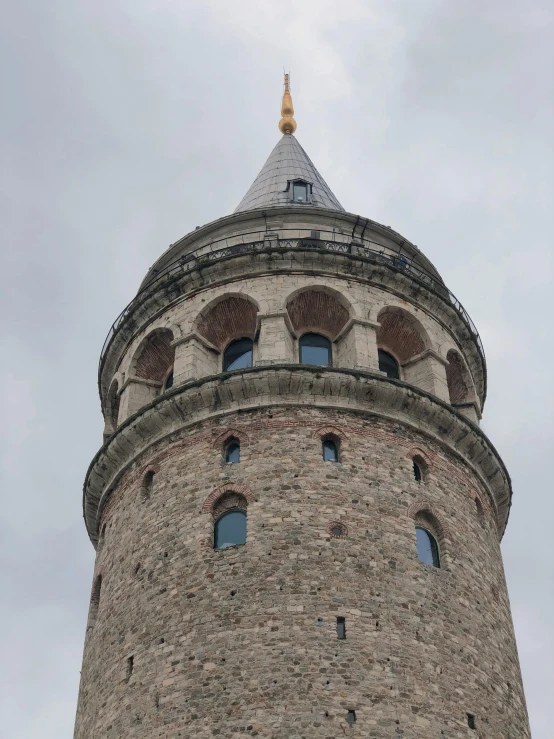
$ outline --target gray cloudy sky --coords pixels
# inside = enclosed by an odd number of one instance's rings
[[[503,550],[534,739],[552,739],[554,721],[554,608],[552,463],[554,458],[552,293],[553,289],[553,5],[547,0],[233,0],[4,0],[0,33],[1,102],[2,339],[2,497],[0,590],[2,739],[69,739],[72,733],[93,561],[81,516],[81,485],[89,462],[102,440],[102,422],[96,388],[97,357],[109,326],[134,293],[147,268],[169,244],[195,227],[233,210],[277,142],[283,65],[291,69],[299,139],[346,209],[394,227],[425,251],[472,316],[485,344],[489,373],[489,395],[483,425],[510,469],[516,494]]]

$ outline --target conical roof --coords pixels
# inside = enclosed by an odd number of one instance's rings
[[[291,198],[287,183],[299,179],[304,180],[312,185],[310,206],[340,211],[344,210],[294,135],[290,134],[284,134],[273,150],[260,172],[236,209],[234,213],[273,206],[286,205],[294,205],[300,208],[305,207],[306,203],[294,203]]]

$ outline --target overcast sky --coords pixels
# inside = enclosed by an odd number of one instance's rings
[[[168,245],[187,232],[234,209],[277,141],[283,66],[291,70],[298,138],[345,208],[390,226],[417,244],[433,262],[473,318],[482,336],[488,360],[489,392],[482,426],[507,463],[514,484],[514,506],[502,546],[534,739],[552,739],[554,722],[553,413],[553,124],[553,5],[547,0],[309,0],[287,2],[256,0],[4,0],[0,33],[1,102],[2,350],[2,519],[0,525],[1,739],[71,739],[94,557],[82,520],[81,493],[86,467],[102,442],[102,421],[96,387],[99,351],[110,325],[135,292],[147,269]]]

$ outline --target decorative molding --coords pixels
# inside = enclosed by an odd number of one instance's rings
[[[227,483],[219,486],[207,497],[202,506],[200,512],[203,513],[209,513],[213,511],[215,503],[226,493],[236,493],[243,496],[249,504],[256,500],[255,496],[247,486],[241,484]]]
[[[340,331],[338,333],[334,339],[334,342],[338,342],[344,336],[349,332],[354,325],[359,325],[375,329],[376,330],[382,325],[378,322],[369,320],[368,319],[350,318]]]
[[[208,349],[218,354],[220,353],[220,350],[207,339],[196,331],[191,331],[185,335],[178,338],[172,341],[171,346],[175,347],[188,342],[192,340],[195,340],[204,345]]]
[[[417,355],[412,357],[405,361],[400,363],[402,367],[407,367],[423,360],[424,359],[431,357],[435,359],[445,367],[448,365],[448,361],[439,354],[439,353],[432,349],[426,349],[426,350]]]
[[[420,514],[428,514],[431,519],[431,523],[436,527],[436,531],[430,533],[436,533],[440,540],[445,539],[449,537],[449,529],[441,513],[437,511],[436,507],[427,500],[420,500],[422,501],[417,501],[410,505],[407,511],[407,515],[417,523],[419,518],[424,518],[424,516],[420,516]]]
[[[452,455],[462,460],[477,477],[490,500],[500,535],[505,528],[511,503],[511,487],[509,477],[502,461],[484,433],[479,427],[447,403],[424,391],[400,381],[394,381],[373,372],[284,364],[266,368],[252,368],[184,383],[157,397],[123,422],[99,451],[91,463],[86,477],[83,494],[84,514],[88,532],[93,542],[97,541],[99,520],[112,492],[124,474],[163,439],[169,439],[183,429],[207,419],[221,419],[237,411],[260,410],[274,406],[334,409],[356,414],[369,414],[399,423],[443,447]]]

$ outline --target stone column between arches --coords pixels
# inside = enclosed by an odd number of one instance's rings
[[[405,381],[414,385],[448,403],[450,402],[446,373],[446,369],[447,361],[432,349],[428,349],[418,355],[407,360],[401,364],[404,374]]]

